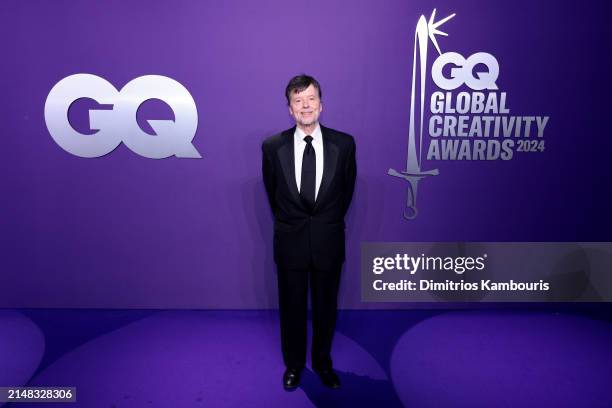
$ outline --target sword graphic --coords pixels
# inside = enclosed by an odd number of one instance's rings
[[[418,182],[425,177],[439,174],[438,168],[425,171],[421,169],[423,134],[423,123],[425,92],[425,82],[427,70],[427,61],[428,39],[432,42],[439,54],[442,54],[434,35],[449,35],[436,29],[456,15],[454,13],[435,23],[436,8],[434,9],[428,23],[424,15],[420,16],[415,30],[412,74],[410,119],[406,170],[400,172],[391,168],[387,171],[389,175],[401,178],[408,182],[406,207],[403,216],[408,220],[415,219],[418,213],[416,203]],[[419,138],[417,146],[415,119],[415,91],[417,56],[417,48],[418,48],[420,108]]]

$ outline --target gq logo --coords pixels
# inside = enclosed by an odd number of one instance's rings
[[[99,157],[110,153],[122,142],[134,152],[144,157],[157,159],[172,156],[190,158],[202,158],[191,142],[195,135],[198,120],[195,102],[187,89],[178,82],[165,76],[151,75],[139,77],[129,82],[119,91],[109,82],[99,76],[88,74],[75,74],[62,79],[51,90],[46,100],[44,113],[47,127],[52,137],[58,145],[71,154],[85,158]],[[89,110],[90,129],[99,131],[92,135],[85,135],[77,132],[68,121],[68,109],[75,100],[86,97],[93,99],[100,104],[114,105],[112,110]],[[136,114],[139,107],[148,99],[160,99],[167,103],[174,113],[175,120],[149,120],[148,122],[155,132],[155,136],[149,135],[141,129],[136,120]]]
[[[440,55],[434,62],[432,66],[432,77],[435,83],[439,88],[447,90],[454,90],[464,84],[473,90],[494,90],[498,89],[496,82],[499,75],[499,64],[497,60],[493,55],[483,52],[479,52],[472,55],[466,59],[460,54],[455,52],[449,52]],[[444,77],[443,70],[446,65],[455,65],[450,70],[450,78]],[[481,64],[484,65],[487,70],[483,72],[476,72],[476,76],[474,76],[474,69]]]

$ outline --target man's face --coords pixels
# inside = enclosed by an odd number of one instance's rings
[[[315,124],[318,120],[320,113],[322,110],[322,106],[318,91],[312,84],[300,92],[290,94],[290,100],[289,111],[291,115],[295,120],[297,124],[303,127]]]

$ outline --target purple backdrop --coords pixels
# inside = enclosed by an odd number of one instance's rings
[[[4,1],[0,7],[2,100],[0,104],[2,147],[0,165],[0,214],[1,242],[0,307],[223,308],[273,308],[277,306],[275,273],[272,258],[272,219],[265,197],[260,170],[260,144],[264,138],[292,125],[283,95],[288,78],[303,71],[315,76],[323,85],[323,124],[351,133],[357,141],[358,180],[354,201],[347,220],[347,255],[340,295],[343,308],[384,308],[390,305],[360,303],[359,246],[362,241],[610,241],[611,218],[608,212],[607,191],[610,185],[610,133],[603,119],[608,112],[610,27],[606,2],[449,2],[366,1],[293,3],[280,0],[254,1],[163,1]],[[512,114],[549,115],[544,153],[518,155],[511,161],[435,162],[441,174],[419,184],[419,217],[411,222],[402,219],[407,184],[385,173],[405,163],[414,29],[420,14],[429,15],[435,6],[439,17],[458,14],[442,28],[450,37],[437,37],[442,49],[468,55],[478,51],[490,52],[500,61],[499,89],[507,92]],[[196,101],[200,122],[194,142],[203,159],[145,159],[121,145],[103,158],[83,159],[63,151],[49,136],[42,113],[48,92],[61,79],[76,72],[99,75],[119,88],[140,75],[166,75],[184,84]],[[87,107],[70,112],[77,128],[87,129]],[[149,117],[172,118],[169,110],[153,106]]]

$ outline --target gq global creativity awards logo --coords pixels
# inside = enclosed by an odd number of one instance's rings
[[[528,152],[539,153],[545,150],[545,132],[549,116],[526,115],[518,116],[512,113],[508,92],[498,87],[497,80],[500,74],[500,64],[493,54],[486,52],[478,52],[468,56],[455,52],[442,52],[435,36],[449,35],[438,29],[456,15],[454,13],[436,22],[436,9],[428,20],[421,14],[416,26],[414,41],[407,157],[405,170],[388,169],[388,174],[407,181],[407,197],[404,219],[414,219],[418,213],[416,204],[418,184],[423,179],[439,175],[439,170],[432,163],[436,161],[512,160],[516,153]],[[434,45],[437,55],[432,64],[428,65],[429,44]],[[430,90],[426,89],[426,75],[430,75],[436,89]]]

